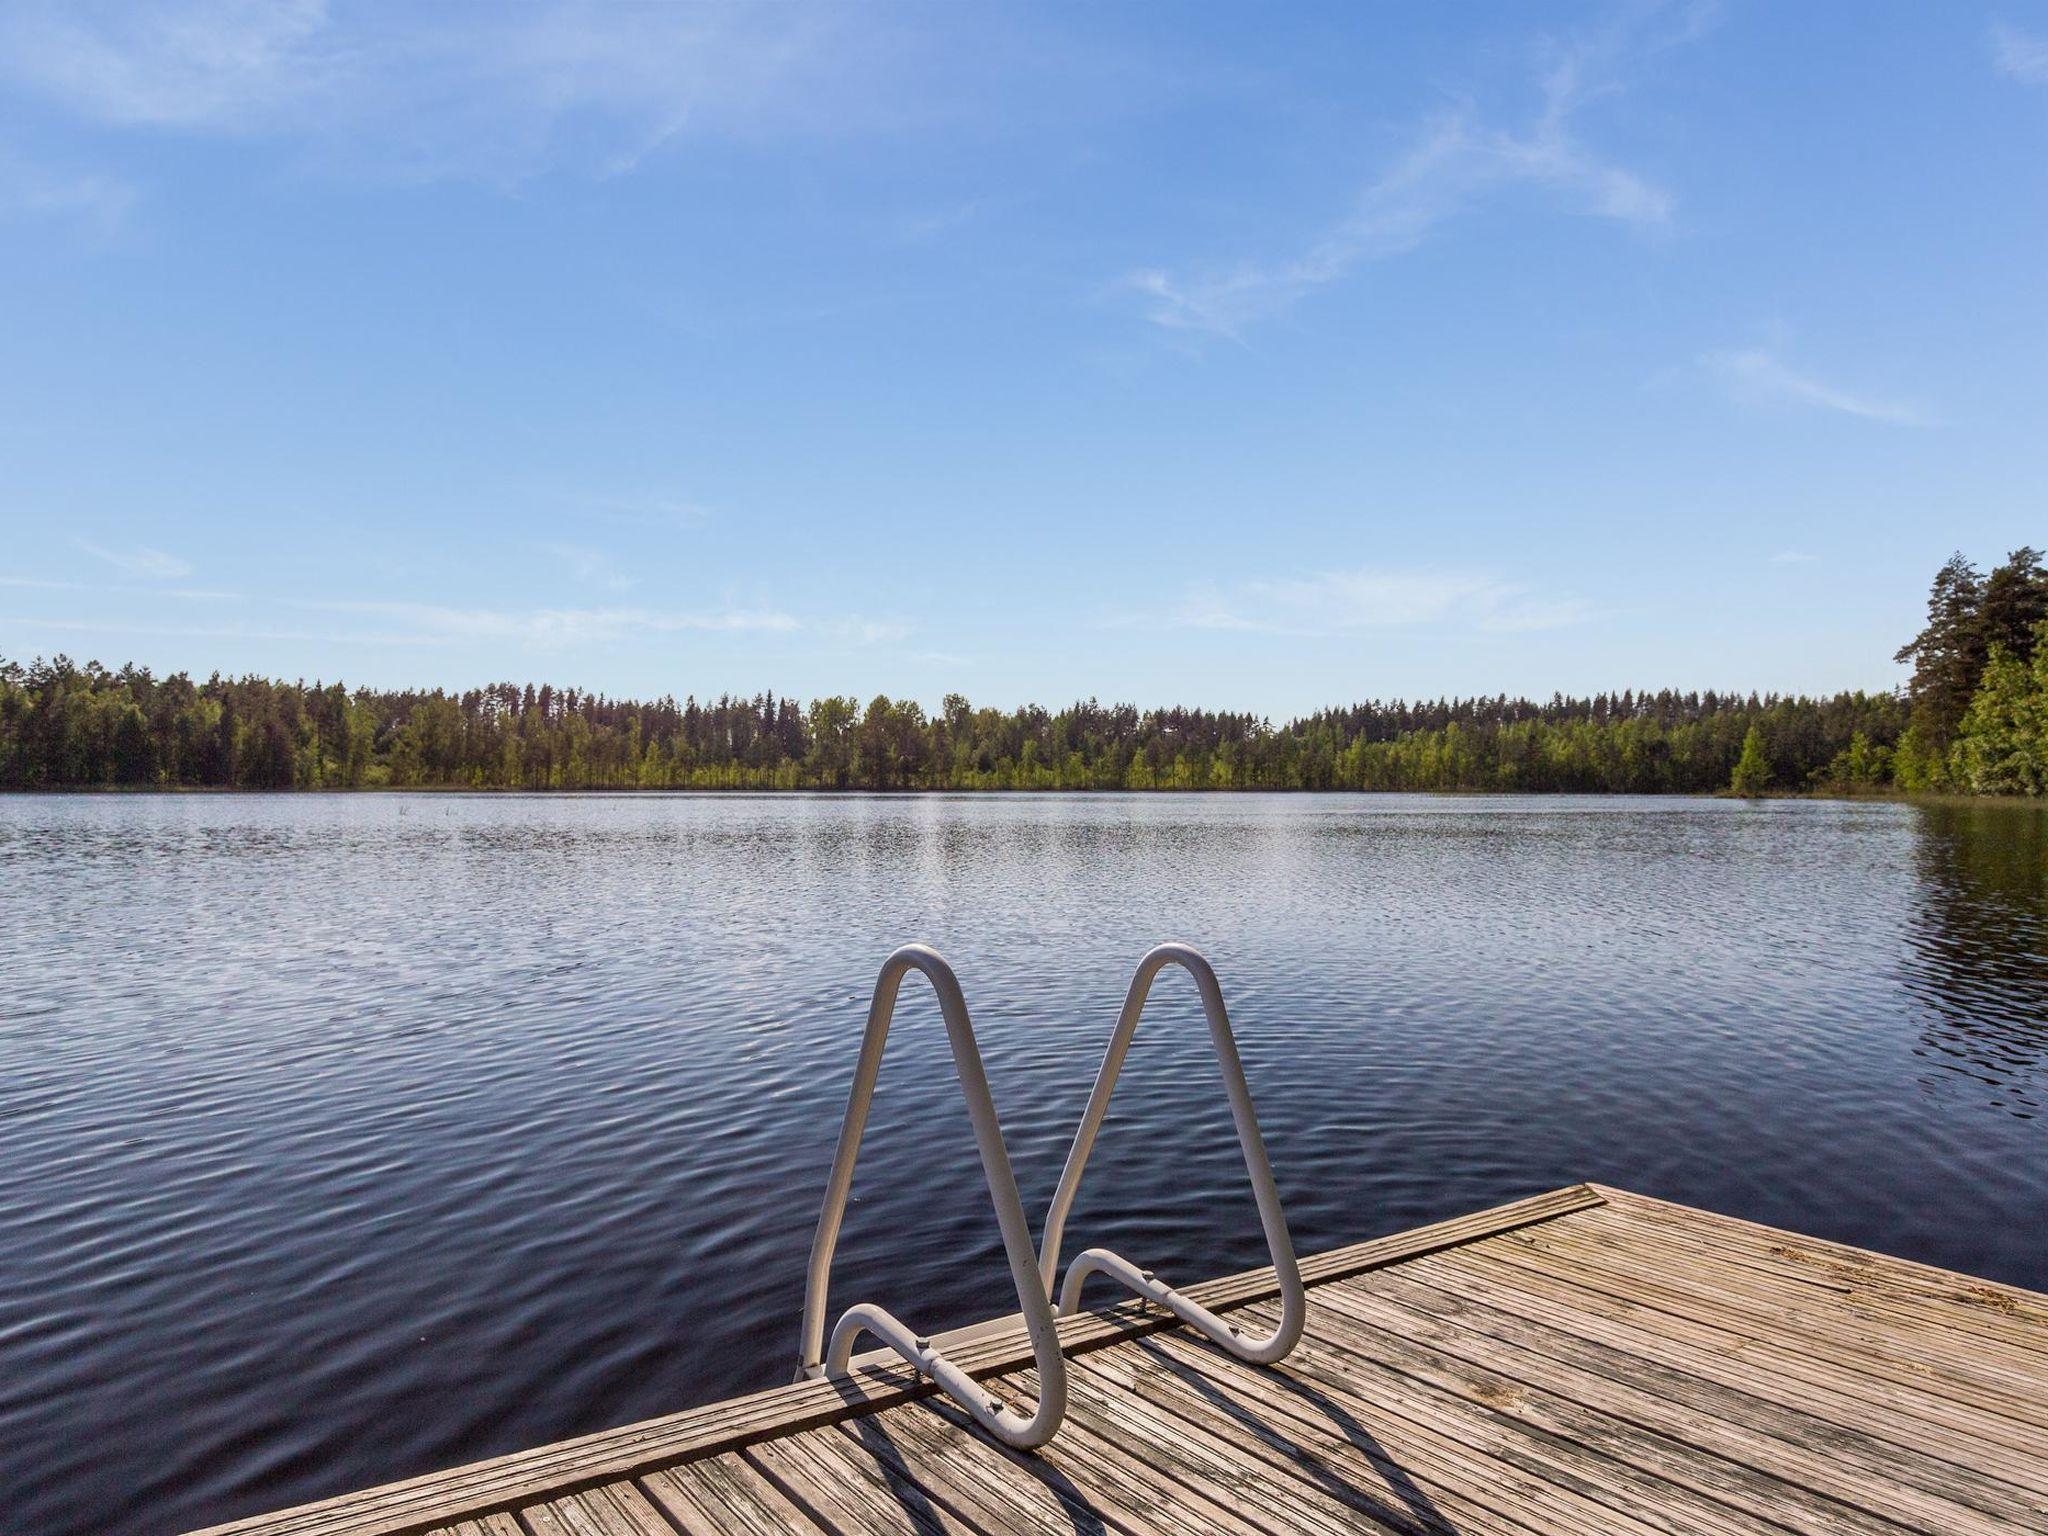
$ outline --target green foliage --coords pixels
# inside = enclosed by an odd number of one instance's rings
[[[376,787],[965,790],[1288,789],[1759,793],[1773,786],[2042,794],[2048,786],[2048,579],[2036,550],[2022,547],[1984,578],[1958,553],[1935,576],[1924,629],[1897,654],[1915,670],[1903,697],[1858,692],[1817,699],[1661,692],[1536,701],[1503,697],[1349,705],[1278,725],[1253,715],[1079,702],[1062,710],[978,708],[954,693],[931,715],[914,701],[841,697],[626,701],[551,686],[385,692],[254,678],[194,680],[55,660],[0,665],[0,788],[126,786],[272,788]]]
[[[1984,583],[1978,618],[1984,652],[1987,658],[1992,647],[2001,647],[2024,664],[2033,659],[2040,624],[2048,618],[2048,572],[2042,569],[2040,553],[2028,546],[2011,553],[2006,563],[1996,568]]]
[[[2037,550],[2022,546],[1985,578],[1958,552],[1938,571],[1929,593],[1927,621],[1920,633],[1897,653],[1896,659],[1915,667],[1906,691],[1912,707],[1912,740],[1903,743],[1895,773],[1899,786],[1918,790],[1969,786],[1953,750],[1996,649],[2024,665],[2032,660],[2039,626],[2048,618],[2048,577]]]
[[[1891,783],[1895,750],[1871,742],[1867,734],[1860,730],[1852,734],[1849,746],[1836,756],[1814,781],[1820,786],[1838,793],[1858,793],[1879,789]]]
[[[2030,638],[2031,660],[2024,660],[2001,644],[1993,645],[1979,686],[1962,721],[1950,757],[1949,771],[1952,782],[1974,793],[2038,795],[2048,791],[2048,643],[2048,622],[2039,622]]]
[[[1940,792],[1948,787],[1947,764],[1942,753],[1936,749],[1925,726],[1916,720],[1903,731],[1892,754],[1893,787],[1909,793]]]
[[[167,786],[262,788],[400,786],[724,789],[1298,789],[1702,792],[1729,785],[1746,733],[1758,725],[1772,746],[1774,782],[1806,783],[1850,762],[1871,773],[1905,726],[1903,706],[1889,695],[1845,694],[1822,700],[1666,692],[1533,701],[1501,698],[1360,704],[1277,725],[1251,715],[1080,702],[1062,710],[979,708],[953,694],[931,715],[913,701],[827,697],[805,705],[767,693],[751,699],[619,701],[573,690],[506,684],[462,693],[349,691],[338,685],[168,677],[57,660],[0,667],[0,787]]]
[[[1915,722],[1921,726],[1932,751],[1945,752],[1975,691],[1988,650],[1982,626],[1983,579],[1962,553],[1955,553],[1934,578],[1928,601],[1928,620],[1920,633],[1896,653],[1895,660],[1915,666],[1907,688]]]
[[[1744,736],[1740,752],[1730,777],[1730,787],[1734,793],[1749,796],[1761,794],[1771,785],[1772,772],[1759,726],[1751,723]]]

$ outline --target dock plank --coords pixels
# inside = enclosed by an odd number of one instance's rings
[[[1788,1487],[1802,1487],[1936,1536],[1975,1530],[2007,1530],[1994,1519],[2024,1521],[2040,1515],[2023,1490],[1963,1467],[1914,1455],[1900,1446],[1783,1410],[1705,1379],[1612,1352],[1584,1347],[1563,1331],[1531,1330],[1527,1347],[1479,1332],[1443,1327],[1431,1339],[1438,1351],[1484,1370],[1483,1389],[1516,1406],[1540,1391],[1553,1408],[1563,1399],[1619,1422],[1620,1434],[1582,1419],[1577,1431],[1584,1440],[1672,1470],[1677,1480],[1689,1480],[1676,1467],[1679,1451],[1702,1453],[1720,1462],[1722,1495],[1759,1512],[1778,1508]],[[1325,1327],[1332,1348],[1357,1358],[1367,1352],[1394,1354],[1388,1327],[1417,1326],[1396,1311],[1330,1298],[1326,1304],[1342,1319]],[[1405,1363],[1416,1363],[1405,1333],[1398,1348]]]
[[[1903,1330],[1866,1316],[1854,1299],[1737,1277],[1725,1268],[1703,1272],[1697,1262],[1562,1230],[1539,1239],[1519,1236],[1484,1248],[1485,1260],[1529,1271],[1581,1297],[1585,1305],[1616,1309],[1647,1327],[1713,1328],[1737,1354],[1771,1360],[1774,1369],[1809,1370],[1814,1364],[1892,1382],[1961,1403],[1990,1405],[2003,1418],[2048,1429],[2048,1374],[1997,1345],[1959,1349],[1953,1335],[1924,1326]]]
[[[1930,1483],[1953,1479],[1952,1467],[1995,1469],[2015,1482],[2048,1488],[2041,1453],[1977,1438],[1939,1412],[1911,1413],[1913,1407],[1931,1408],[1938,1400],[1913,1401],[1910,1395],[1872,1380],[1867,1393],[1858,1396],[1849,1377],[1841,1389],[1812,1386],[1789,1376],[1757,1370],[1714,1349],[1615,1324],[1595,1313],[1521,1287],[1496,1284],[1497,1278],[1474,1265],[1418,1272],[1380,1290],[1383,1300],[1396,1301],[1451,1330],[1463,1328],[1606,1377],[1658,1385],[1688,1399],[1734,1392],[1743,1400],[1720,1405],[1724,1415],[1741,1407],[1740,1423],[1782,1425],[1785,1434],[1850,1435],[1880,1441],[1890,1450],[1942,1462],[1924,1474]],[[1358,1303],[1350,1296],[1331,1295],[1329,1305],[1357,1316]]]
[[[1737,1322],[1711,1293],[1671,1311],[1642,1304],[1649,1282],[1633,1298],[1581,1283],[1551,1267],[1515,1262],[1519,1256],[1504,1249],[1466,1256],[1440,1267],[1418,1266],[1403,1279],[1464,1295],[1487,1285],[1517,1299],[1516,1312],[1548,1308],[1548,1316],[1570,1319],[1574,1333],[1609,1340],[1635,1354],[1684,1367],[1707,1360],[1717,1378],[1828,1419],[1845,1412],[1861,1425],[1881,1414],[1885,1431],[1909,1437],[1910,1443],[1965,1441],[1973,1452],[2016,1463],[2048,1487],[2048,1432],[2031,1405],[1997,1393],[1944,1383],[1931,1372],[1917,1374],[1888,1366],[1842,1346],[1823,1355],[1782,1349]]]
[[[817,1536],[823,1528],[736,1453],[725,1453],[646,1475],[639,1483],[652,1501],[688,1536]]]
[[[1895,1309],[1902,1318],[1929,1318],[1942,1328],[1978,1333],[2037,1355],[2048,1355],[2048,1296],[1848,1245],[1601,1186],[1598,1191],[1613,1205],[1609,1225],[1618,1234],[1644,1238],[1656,1233],[1713,1255],[1717,1262],[1734,1262],[1755,1268],[1809,1273],[1815,1281],[1845,1285]]]
[[[1716,1456],[1709,1450],[1655,1433],[1573,1398],[1464,1360],[1380,1338],[1345,1341],[1320,1335],[1313,1347],[1285,1365],[1366,1424],[1390,1401],[1417,1415],[1417,1422],[1478,1459],[1459,1470],[1459,1483],[1484,1500],[1508,1489],[1516,1511],[1532,1508],[1556,1512],[1543,1529],[1572,1529],[1582,1523],[1571,1501],[1590,1501],[1657,1529],[1756,1529],[1756,1524],[1833,1536],[1883,1536],[1909,1528],[1846,1506],[1813,1491]],[[1388,1437],[1408,1457],[1407,1470],[1422,1475],[1413,1434]]]
[[[844,1378],[803,1382],[525,1451],[207,1529],[192,1536],[411,1536],[470,1516],[683,1462],[932,1395],[936,1388],[896,1364],[860,1367]],[[1300,1266],[1310,1283],[1320,1283],[1601,1204],[1604,1198],[1583,1184],[1316,1255]],[[1134,1334],[1176,1325],[1171,1315],[1126,1306],[1060,1320],[1061,1345],[1070,1354],[1113,1345]],[[1183,1289],[1201,1304],[1218,1312],[1278,1293],[1273,1271],[1266,1267]],[[1018,1368],[1032,1359],[1022,1327],[992,1335],[953,1354],[958,1363],[978,1376]]]
[[[1070,1371],[1070,1414],[1053,1443],[1032,1454],[1002,1446],[900,1365],[876,1358],[839,1381],[809,1381],[196,1534],[200,1536],[842,1536],[869,1531],[914,1536],[1260,1536],[1352,1531],[1371,1536],[1659,1535],[1966,1536],[2048,1528],[2048,1297],[1600,1186],[1582,1185],[1304,1259],[1308,1329],[1288,1361],[1260,1368],[1231,1359],[1159,1309],[1127,1302],[1059,1322]],[[1008,1323],[971,1332],[947,1352],[1003,1396],[1036,1395],[1029,1339]],[[1181,1287],[1204,1305],[1264,1326],[1278,1314],[1270,1268]]]
[[[1233,1437],[1248,1455],[1312,1480],[1380,1523],[1423,1536],[1455,1531],[1464,1536],[1518,1536],[1531,1530],[1570,1528],[1635,1532],[1669,1529],[1665,1524],[1640,1522],[1583,1487],[1546,1475],[1554,1470],[1489,1460],[1462,1438],[1387,1410],[1381,1398],[1351,1398],[1318,1386],[1311,1374],[1286,1366],[1269,1371],[1248,1368],[1170,1337],[1092,1359],[1086,1368],[1130,1384],[1131,1390],[1216,1435]]]

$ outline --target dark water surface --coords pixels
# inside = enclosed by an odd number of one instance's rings
[[[1299,1247],[1317,1250],[1589,1177],[2039,1288],[2048,1275],[2048,820],[2028,807],[1401,797],[519,798],[287,797],[0,799],[0,1525],[40,1532],[167,1532],[611,1425],[786,1380],[793,1366],[804,1261],[875,968],[897,942],[925,937],[954,960],[973,1008],[1028,1207],[1043,1212],[1132,964],[1161,937],[1203,946],[1221,973]],[[890,1046],[838,1266],[835,1306],[868,1296],[933,1329],[1012,1309],[998,1243],[930,994],[913,978]],[[1105,1241],[1188,1280],[1264,1262],[1256,1222],[1190,984],[1170,972],[1135,1046],[1066,1246]]]

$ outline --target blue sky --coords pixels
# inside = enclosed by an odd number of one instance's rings
[[[2037,6],[844,5],[14,3],[0,20],[0,652],[399,685],[535,678],[628,694],[740,691],[1198,703],[1286,714],[1352,698],[1665,686],[1816,690],[1891,686],[1934,568],[1956,546],[1984,562],[2048,535],[2048,9]]]

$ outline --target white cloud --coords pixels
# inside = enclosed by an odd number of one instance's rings
[[[284,138],[310,144],[348,168],[411,179],[465,176],[512,182],[566,159],[602,175],[623,172],[660,144],[684,132],[739,135],[839,127],[852,108],[841,82],[859,83],[889,56],[869,18],[805,0],[773,5],[624,5],[585,0],[336,8],[317,0],[22,0],[0,15],[0,70],[85,119],[114,126]]]
[[[1701,365],[1720,377],[1733,396],[1744,401],[1796,403],[1887,424],[1918,426],[1928,425],[1928,417],[1914,405],[1853,393],[1791,368],[1773,353],[1760,348],[1709,352],[1700,358]]]
[[[466,608],[398,601],[336,601],[307,603],[303,606],[327,611],[379,616],[405,627],[406,638],[425,644],[483,640],[519,641],[541,649],[612,643],[633,637],[676,633],[793,632],[806,627],[797,617],[775,610],[721,609],[696,612],[661,611],[635,607],[504,609]]]
[[[1516,187],[1534,187],[1552,194],[1568,208],[1650,232],[1670,226],[1673,195],[1654,182],[1603,157],[1581,139],[1574,122],[1586,103],[1619,89],[1614,79],[1632,59],[1689,40],[1704,28],[1706,11],[1694,7],[1677,30],[1645,41],[1619,27],[1554,52],[1539,81],[1540,107],[1531,123],[1519,130],[1486,123],[1470,104],[1425,121],[1406,150],[1363,190],[1351,215],[1295,257],[1178,274],[1160,267],[1131,273],[1126,285],[1148,298],[1147,316],[1159,326],[1236,338],[1249,324],[1276,314],[1369,261],[1411,252],[1447,221],[1491,195]]]
[[[684,499],[656,497],[642,500],[610,498],[584,504],[583,509],[591,518],[616,525],[662,531],[682,531],[700,527],[711,519],[712,511],[702,504]]]
[[[155,585],[112,584],[6,576],[0,576],[0,588],[91,594],[95,596],[123,596],[144,595],[204,602],[238,602],[244,600],[242,594],[225,590]]]
[[[142,546],[112,549],[81,539],[73,539],[73,543],[79,550],[107,563],[130,577],[158,580],[175,580],[190,575],[193,569],[188,561],[160,550]]]
[[[124,225],[136,199],[134,189],[119,178],[101,173],[62,171],[34,164],[0,147],[0,218],[67,221],[81,225],[92,234],[110,237]]]
[[[1792,565],[1813,563],[1818,558],[1809,553],[1794,549],[1787,549],[1778,552],[1770,557],[1770,563],[1778,565]]]
[[[124,5],[23,5],[11,10],[3,33],[13,58],[12,72],[87,116],[116,125],[233,126],[253,121],[328,88],[340,62],[321,42],[328,20],[324,0],[195,0],[191,3],[152,3]]]
[[[1573,596],[1542,597],[1525,585],[1474,572],[1367,568],[1245,581],[1228,587],[1209,586],[1192,590],[1164,622],[1180,627],[1308,636],[1323,636],[1376,628],[1439,626],[1500,633],[1551,629],[1581,622],[1591,615],[1587,604]],[[1158,622],[1148,617],[1132,623]]]
[[[834,647],[897,645],[915,632],[908,622],[851,615],[803,618],[778,609],[729,606],[696,610],[668,610],[635,606],[488,608],[376,599],[336,600],[269,598],[254,602],[280,617],[200,624],[13,614],[0,617],[0,624],[28,630],[199,638],[270,639],[425,649],[473,643],[542,652],[617,646],[677,635],[791,636]],[[126,597],[141,595],[248,602],[236,594],[165,587],[100,586],[17,577],[0,577],[0,588]],[[338,629],[309,620],[307,614],[362,620],[361,627]]]
[[[906,245],[924,245],[982,218],[999,202],[993,197],[977,197],[904,214],[889,226],[889,237],[896,243]]]
[[[847,643],[870,646],[901,643],[913,633],[913,626],[903,621],[854,617],[827,621],[814,626],[823,633]]]
[[[1994,22],[1990,34],[1994,59],[1999,71],[2014,79],[2029,84],[2048,84],[2048,38],[2018,30],[2002,22]]]
[[[636,585],[636,578],[625,574],[604,552],[585,546],[563,542],[543,541],[536,544],[536,549],[564,568],[571,578],[582,584],[602,586],[614,591],[626,591]]]
[[[385,644],[381,637],[370,635],[331,634],[240,623],[216,624],[164,624],[58,619],[11,615],[0,617],[0,626],[19,632],[167,638],[202,638],[294,642]]]

